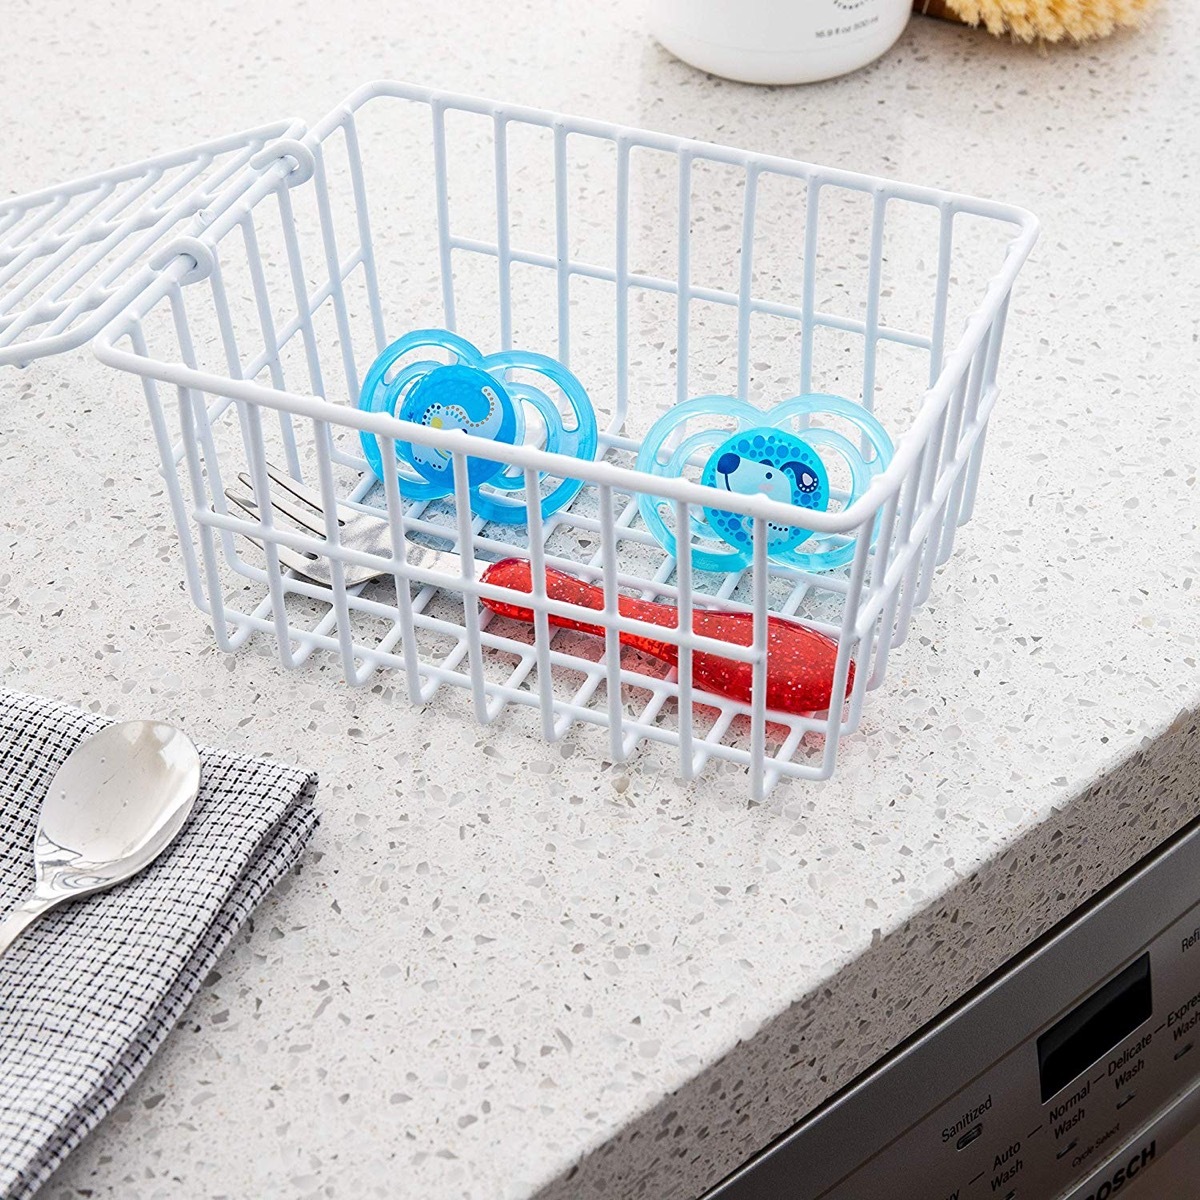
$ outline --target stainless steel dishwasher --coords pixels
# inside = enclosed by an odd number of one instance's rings
[[[1109,1200],[1195,1200],[1200,1191],[1200,1043],[1200,822],[1192,823],[771,1146],[707,1194],[706,1200]]]

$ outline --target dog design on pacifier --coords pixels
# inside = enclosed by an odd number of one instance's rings
[[[779,466],[770,460],[755,460],[727,451],[716,460],[716,475],[726,490],[748,495],[763,494],[780,503],[799,503],[797,497],[814,493],[820,485],[819,477],[804,463],[795,461],[787,462]]]
[[[768,426],[756,426],[739,432],[718,446],[710,455],[701,476],[702,483],[745,495],[765,495],[774,500],[811,510],[826,510],[829,498],[829,484],[824,465],[813,447],[784,430]],[[739,549],[752,550],[752,533],[750,523],[744,515],[709,507],[703,510],[708,522],[725,541]],[[810,532],[800,527],[768,522],[768,547],[771,552],[789,549],[806,540]]]
[[[371,412],[385,412],[431,430],[461,430],[474,437],[510,445],[524,445],[531,430],[540,430],[535,445],[547,451],[591,461],[597,456],[598,432],[594,410],[580,382],[564,365],[547,356],[515,349],[485,356],[467,340],[447,330],[415,330],[394,342],[376,358],[364,381],[358,407]],[[494,459],[471,456],[466,459],[471,510],[486,520],[519,525],[527,522],[525,470]],[[453,494],[455,487],[453,454],[420,440],[396,440],[397,482],[404,499],[422,501]],[[567,505],[582,487],[582,480],[541,474],[537,481],[543,518]],[[379,442],[375,435],[364,430],[360,435],[364,456],[377,479],[384,478]],[[426,357],[430,349],[452,358],[449,363]]]
[[[730,396],[701,396],[669,409],[650,429],[638,457],[638,468],[653,475],[678,476],[701,462],[700,483],[739,495],[762,495],[797,508],[797,523],[767,522],[767,550],[771,560],[809,570],[828,570],[846,564],[854,555],[854,537],[816,533],[803,522],[803,512],[826,512],[834,501],[848,508],[892,459],[893,446],[884,428],[861,406],[831,394],[792,397],[766,412]],[[703,571],[742,570],[753,558],[753,520],[712,504],[692,516],[689,534],[694,565]],[[674,556],[678,548],[678,532],[670,522],[670,505],[656,497],[642,493],[637,500],[644,521],[663,547]],[[845,434],[819,421],[848,424],[872,447],[869,459]],[[848,491],[832,488],[829,467],[839,462],[851,481]],[[738,428],[729,432],[730,417]]]

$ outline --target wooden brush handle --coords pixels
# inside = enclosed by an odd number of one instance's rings
[[[913,11],[918,14],[961,24],[965,23],[959,15],[947,4],[946,0],[914,0]]]

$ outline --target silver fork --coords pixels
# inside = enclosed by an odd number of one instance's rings
[[[284,516],[305,531],[321,539],[326,539],[325,507],[320,493],[295,479],[284,470],[268,462],[266,466],[267,475],[275,486],[270,503],[275,514]],[[339,541],[349,549],[387,559],[393,558],[393,545],[389,526],[382,512],[378,518],[338,502],[335,507]],[[304,553],[276,541],[275,545],[281,565],[325,587],[333,587],[332,565],[328,556]],[[405,546],[408,562],[415,566],[454,574],[461,570],[461,557],[452,551],[434,549],[406,537]],[[237,478],[243,490],[227,487],[224,495],[235,506],[256,520],[261,519],[250,476],[243,471]],[[342,563],[346,587],[355,587],[375,579],[393,575],[391,568]],[[248,539],[263,549],[263,539],[246,533]]]

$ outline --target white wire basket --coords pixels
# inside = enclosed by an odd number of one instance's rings
[[[973,505],[1011,287],[1037,233],[1034,218],[1014,207],[724,147],[393,83],[367,85],[303,137],[294,126],[253,154],[253,169],[205,207],[202,224],[169,245],[93,343],[102,361],[142,378],[180,540],[188,590],[226,651],[268,638],[286,668],[325,657],[358,687],[392,671],[413,704],[441,704],[448,685],[466,690],[478,721],[514,720],[514,705],[536,709],[543,737],[558,740],[579,723],[606,729],[609,757],[622,760],[648,741],[671,747],[685,780],[719,760],[744,766],[756,799],[784,779],[829,777],[840,737],[859,728],[866,694],[877,687]],[[696,393],[728,393],[762,406],[808,392],[838,393],[871,409],[896,441],[896,456],[863,496],[837,511],[804,514],[804,528],[856,539],[853,560],[836,572],[806,572],[769,559],[767,523],[797,524],[792,506],[636,470],[639,441],[658,414]],[[600,417],[600,453],[593,463],[366,413],[356,407],[363,376],[379,352],[402,333],[431,326],[456,330],[486,352],[515,346],[555,356],[582,380]],[[837,640],[830,709],[797,716],[765,707],[767,616],[787,616]],[[685,540],[674,559],[641,521],[638,495],[660,497],[682,527],[706,505],[747,514],[754,535],[752,565],[731,574],[698,570]],[[487,523],[471,515],[467,453],[525,472],[528,529]],[[396,439],[451,453],[456,492],[440,502],[402,500],[393,463]],[[487,563],[511,555],[532,562],[531,625],[494,615],[480,599],[516,599],[479,578]],[[751,663],[753,702],[728,701],[695,686],[692,655],[703,650]],[[322,495],[323,536],[275,518],[271,504],[287,496],[267,473],[272,463]],[[752,613],[753,642],[736,648],[693,632],[700,607]],[[540,581],[543,566],[556,566],[604,588],[602,612],[551,599]],[[340,502],[380,522],[381,540],[369,553],[341,541],[334,505]],[[679,626],[663,630],[620,614],[619,594],[676,605]],[[569,506],[544,518],[536,500],[539,471],[585,484]],[[639,632],[678,646],[678,669],[669,670],[620,641]],[[280,548],[328,558],[331,588],[283,567]],[[260,517],[230,506],[224,492],[241,474],[254,489]],[[359,444],[362,430],[378,436],[385,470],[380,484],[368,470]],[[462,565],[429,563],[423,545],[454,546]],[[552,626],[552,615],[602,627],[601,638]],[[383,572],[374,582],[349,588],[345,571],[363,565]]]
[[[254,173],[254,162],[266,145],[286,135],[304,131],[302,122],[273,124],[111,170],[0,203],[0,365],[26,365],[31,359],[71,349],[87,342],[124,303],[143,288],[153,268],[147,260],[166,237],[182,231],[198,232],[215,213],[220,197],[236,195]]]

